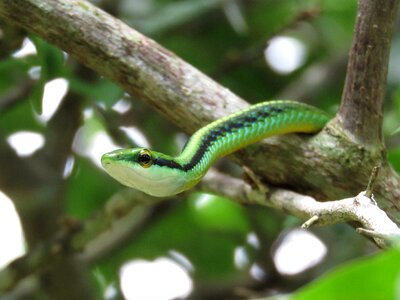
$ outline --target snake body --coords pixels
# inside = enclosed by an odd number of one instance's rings
[[[193,134],[179,155],[175,157],[143,148],[119,149],[102,155],[102,165],[111,176],[124,185],[137,189],[154,196],[162,197],[177,194],[192,187],[201,180],[215,160],[232,152],[270,136],[294,132],[314,133],[320,130],[329,120],[327,114],[314,107],[294,101],[270,101],[260,103],[226,117],[217,120],[203,127]]]

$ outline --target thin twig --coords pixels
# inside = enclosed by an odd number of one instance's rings
[[[380,167],[376,166],[375,166],[372,171],[370,176],[369,181],[366,188],[366,197],[371,198],[372,196],[373,185],[374,185],[376,179],[379,172]]]
[[[307,229],[311,226],[315,224],[316,224],[319,219],[320,218],[316,215],[313,216],[308,220],[302,224],[301,228],[306,229]]]

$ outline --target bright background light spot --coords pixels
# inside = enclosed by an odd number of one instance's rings
[[[183,148],[188,140],[188,136],[186,134],[182,133],[178,133],[176,134],[174,139],[178,147],[181,149]]]
[[[159,258],[153,262],[142,260],[136,260],[125,263],[120,270],[120,280],[122,293],[126,299],[132,300],[139,299],[137,300],[150,299],[159,300],[181,298],[187,297],[192,290],[192,281],[185,269],[172,260],[167,258]]]
[[[130,110],[132,105],[131,102],[126,99],[123,98],[116,102],[112,107],[113,110],[121,114],[123,114],[129,111]]]
[[[86,121],[87,120],[91,118],[93,118],[94,114],[93,108],[85,108],[83,111],[84,120]]]
[[[265,277],[265,272],[259,265],[255,264],[253,264],[250,269],[250,275],[255,279],[259,281],[262,281]]]
[[[25,253],[24,240],[22,229],[19,218],[12,202],[7,196],[0,191],[0,258],[0,269],[14,259],[24,254]]]
[[[259,240],[254,232],[252,232],[247,235],[247,243],[253,247],[253,248],[258,249],[260,247],[260,243]]]
[[[127,127],[121,126],[120,129],[125,132],[125,133],[134,143],[143,147],[149,148],[150,147],[150,143],[149,142],[145,136],[138,128],[134,127]]]
[[[214,196],[209,194],[201,194],[195,201],[195,208],[199,210],[200,209],[204,208],[211,204],[212,202],[216,200]]]
[[[93,163],[99,167],[101,167],[101,157],[104,153],[109,152],[118,148],[121,148],[113,142],[109,136],[104,130],[100,130],[95,133],[89,137],[88,131],[91,131],[84,126],[78,130],[74,140],[73,147],[74,151],[80,155],[90,158]]]
[[[84,111],[84,125],[79,129],[75,135],[73,143],[73,148],[74,152],[82,156],[89,158],[96,166],[101,167],[101,156],[105,153],[122,147],[114,143],[110,137],[105,130],[103,124],[97,119],[95,114],[92,108],[85,108]]]
[[[69,177],[72,173],[75,163],[75,159],[72,155],[68,157],[65,164],[63,172],[63,177],[64,179]]]
[[[313,234],[307,231],[301,229],[297,229],[289,232],[283,239],[274,254],[274,261],[277,269],[281,274],[290,275],[294,275],[316,265],[323,259],[327,252],[326,246]]]
[[[41,74],[41,68],[42,67],[36,66],[33,67],[28,70],[28,75],[29,75],[31,79],[36,80],[38,80],[40,78]]]
[[[44,146],[45,140],[43,135],[35,132],[25,131],[20,131],[10,135],[7,140],[10,145],[16,152],[20,156],[30,156],[36,151]]]
[[[12,55],[15,58],[22,58],[27,56],[36,54],[36,48],[35,46],[30,39],[26,38],[25,38],[23,42],[22,47]]]
[[[249,259],[248,254],[245,248],[243,247],[236,247],[234,251],[234,262],[235,266],[239,269],[244,269],[249,266]]]
[[[67,80],[62,78],[57,78],[46,83],[44,89],[43,97],[42,102],[42,113],[39,118],[42,122],[46,122],[50,120],[57,110],[61,103],[68,90],[68,85],[69,85]]]
[[[117,297],[118,295],[118,291],[115,285],[114,284],[110,284],[110,285],[106,287],[104,293],[104,297],[106,300],[109,299],[118,299]]]
[[[299,68],[304,62],[306,54],[306,50],[304,44],[299,40],[294,38],[282,36],[278,36],[270,40],[269,46],[264,51],[266,61],[272,69],[278,73],[283,74],[287,74],[292,72]]]

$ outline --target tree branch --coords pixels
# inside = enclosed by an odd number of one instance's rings
[[[339,113],[338,118],[342,125],[353,137],[356,140],[363,144],[374,146],[382,143],[382,132],[383,104],[386,86],[386,81],[390,49],[395,17],[397,12],[398,4],[399,0],[374,1],[376,0],[359,0],[359,6],[353,43],[349,58],[346,80]]]
[[[0,20],[0,59],[3,59],[10,55],[14,51],[20,48],[26,35],[26,32],[20,28],[12,24],[8,24],[2,20]]]
[[[89,3],[81,0],[0,0],[0,16],[29,30],[61,48],[102,75],[114,81],[124,89],[158,110],[167,118],[184,130],[190,133],[211,121],[243,108],[247,105],[243,100],[153,41]],[[395,220],[400,221],[400,178],[386,162],[385,150],[382,145],[372,148],[361,145],[354,139],[350,138],[348,132],[341,127],[342,112],[339,117],[328,124],[324,131],[310,138],[298,135],[290,135],[268,139],[261,143],[242,150],[235,156],[237,161],[248,166],[267,181],[277,186],[288,186],[302,193],[313,195],[321,199],[338,199],[351,196],[363,189],[372,167],[382,164],[381,175],[374,190],[380,205]],[[377,66],[385,62],[378,56],[369,56],[368,65]],[[375,99],[375,97],[363,95],[364,99]],[[376,57],[380,62],[371,63]],[[351,119],[350,113],[345,119]],[[371,93],[376,90],[365,90]],[[371,123],[367,120],[368,129]],[[386,11],[391,16],[392,11]]]
[[[210,171],[203,180],[199,188],[205,191],[222,195],[241,203],[246,204],[257,204],[271,207],[283,211],[307,221],[304,227],[308,227],[315,224],[322,226],[353,221],[358,222],[362,227],[360,233],[367,231],[373,232],[373,239],[378,246],[382,248],[386,248],[390,246],[393,241],[400,238],[400,228],[388,217],[384,211],[379,208],[374,200],[365,196],[365,192],[360,193],[354,197],[331,201],[324,202],[320,202],[309,196],[302,195],[288,190],[274,188],[270,189],[257,179],[256,186],[253,186],[240,179],[234,178],[215,171]]]

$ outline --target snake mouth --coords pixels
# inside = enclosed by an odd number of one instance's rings
[[[162,176],[158,173],[155,177],[152,173],[151,167],[149,168],[145,168],[138,166],[133,168],[127,165],[121,165],[117,164],[113,161],[108,158],[104,158],[106,159],[102,159],[102,164],[107,173],[116,179],[120,181],[126,185],[133,187],[144,184],[151,185],[157,184],[161,184],[171,179],[172,176]]]
[[[113,161],[112,158],[111,158],[109,153],[105,153],[107,154],[102,155],[101,160],[101,165],[105,168],[110,165],[112,165]]]
[[[185,177],[175,173],[165,174],[158,172],[154,169],[150,170],[150,168],[143,168],[139,166],[134,167],[127,165],[121,165],[111,161],[111,162],[104,161],[103,165],[107,173],[112,177],[124,185],[141,191],[147,194],[157,197],[162,197],[174,195],[181,191],[184,185]]]

